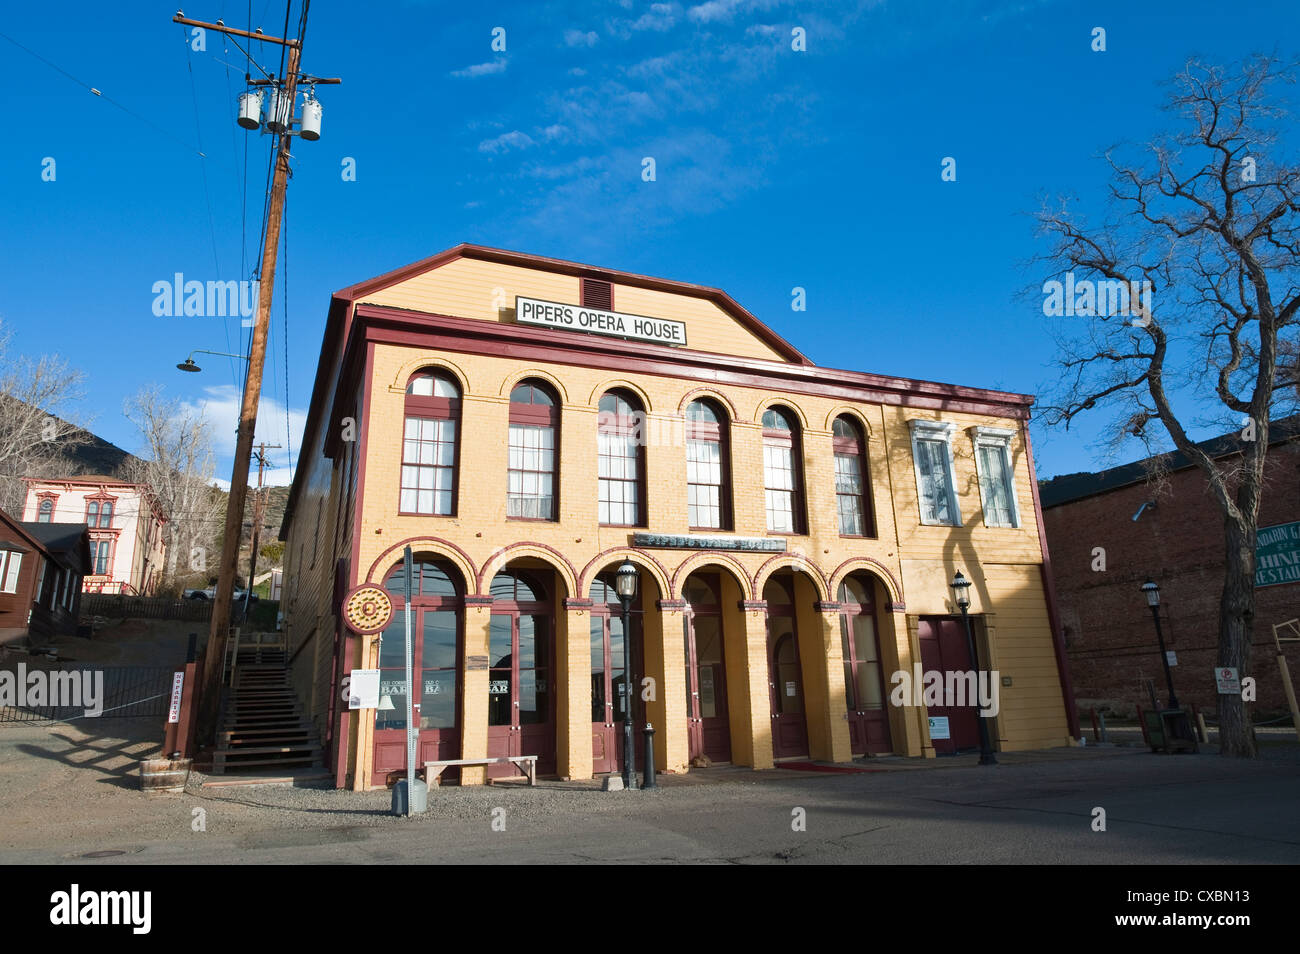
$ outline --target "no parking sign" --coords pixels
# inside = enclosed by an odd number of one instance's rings
[[[1229,695],[1240,695],[1242,691],[1238,671],[1235,667],[1215,668],[1215,675],[1218,694]]]

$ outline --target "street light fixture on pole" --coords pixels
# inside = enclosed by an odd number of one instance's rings
[[[246,361],[250,360],[249,355],[216,352],[203,349],[197,349],[190,352],[185,361],[176,365],[179,370],[194,373],[202,371],[202,368],[193,361],[193,355],[199,353],[236,358],[238,358]]]
[[[968,613],[970,602],[968,591],[972,583],[958,569],[950,585],[953,591],[955,602],[961,610],[969,654],[975,670],[977,688],[979,684],[980,669],[973,632]],[[987,720],[979,710],[978,691],[975,700],[980,747],[979,765],[997,765],[989,737]]]
[[[632,674],[631,655],[630,602],[636,591],[639,572],[635,565],[626,560],[616,571],[616,589],[622,605],[623,655],[623,671],[624,743],[622,777],[625,790],[631,790],[636,787],[634,739],[632,708]]]
[[[1168,695],[1167,709],[1178,709],[1179,705],[1174,688],[1171,670],[1162,630],[1159,614],[1160,593],[1158,584],[1149,579],[1141,585],[1141,589],[1151,610],[1156,631],[1162,662],[1167,683]]]

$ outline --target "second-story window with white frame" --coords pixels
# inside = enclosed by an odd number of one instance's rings
[[[919,502],[921,523],[927,525],[962,526],[962,521],[957,499],[951,444],[952,437],[956,430],[956,424],[928,420],[914,419],[909,422],[911,433]]]
[[[974,446],[985,525],[991,527],[1018,528],[1020,524],[1016,499],[1010,450],[1011,441],[1016,432],[1011,429],[976,426],[970,429]]]

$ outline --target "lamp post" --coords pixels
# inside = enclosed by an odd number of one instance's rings
[[[630,614],[630,601],[635,594],[639,572],[630,561],[625,561],[616,572],[616,588],[622,607],[623,650],[624,742],[622,777],[625,790],[635,789],[636,781],[634,766],[634,732],[632,712],[632,680]]]
[[[970,602],[968,591],[972,583],[958,569],[950,585],[956,603],[961,610],[969,654],[976,673],[976,686],[978,686],[980,670],[973,632],[968,613]],[[978,710],[978,693],[975,701],[980,748],[979,765],[992,765],[997,764],[989,738],[987,721]]]
[[[1158,584],[1149,579],[1141,585],[1141,590],[1145,596],[1152,613],[1168,690],[1168,700],[1166,708],[1171,709],[1178,709],[1179,705],[1174,688],[1171,671],[1159,616],[1159,605],[1160,597]]]

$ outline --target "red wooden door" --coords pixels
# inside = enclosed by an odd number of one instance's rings
[[[494,758],[535,754],[538,774],[553,774],[556,767],[554,708],[551,678],[552,660],[549,617],[541,615],[514,612],[493,614],[490,620],[490,644],[488,756]],[[488,767],[488,778],[518,777],[518,771],[511,765],[496,765]]]
[[[729,762],[731,758],[730,733],[727,708],[722,621],[719,613],[692,613],[686,616],[687,652],[688,732],[690,758],[705,755],[713,762]]]
[[[620,684],[622,674],[621,661],[616,656],[612,659],[609,630],[610,618],[594,613],[590,617],[593,758],[593,772],[599,775],[618,771],[614,717],[614,706],[611,683],[616,687]],[[621,619],[618,623],[621,639]]]
[[[514,663],[515,613],[493,613],[490,618],[489,635],[489,671],[488,758],[499,758],[520,755],[521,751],[517,734],[519,725],[515,709],[515,668]],[[495,777],[506,773],[490,771],[488,776]]]
[[[776,612],[768,619],[768,660],[773,752],[774,758],[807,757],[809,752],[803,689],[798,652],[797,638],[792,606],[769,607],[769,612]]]
[[[427,607],[412,607],[414,683],[413,708],[418,731],[416,758],[417,769],[426,760],[457,759],[459,751],[459,723],[458,662],[460,653],[459,614],[456,610]],[[390,772],[406,769],[405,612],[399,608],[383,636],[380,648],[381,694],[390,697],[394,709],[376,711],[374,778],[375,784],[382,783]]]
[[[948,672],[969,672],[973,670],[962,621],[958,618],[946,617],[923,617],[919,622],[918,634],[921,648],[922,664],[925,673],[940,672],[946,682]],[[977,700],[967,700],[972,704],[964,706],[947,706],[941,697],[941,704],[928,706],[930,717],[947,717],[950,739],[933,739],[935,752],[947,754],[978,748],[979,742]]]
[[[886,698],[873,608],[870,603],[846,602],[842,588],[840,620],[845,677],[847,713],[852,754],[885,754],[893,751],[885,702]]]

